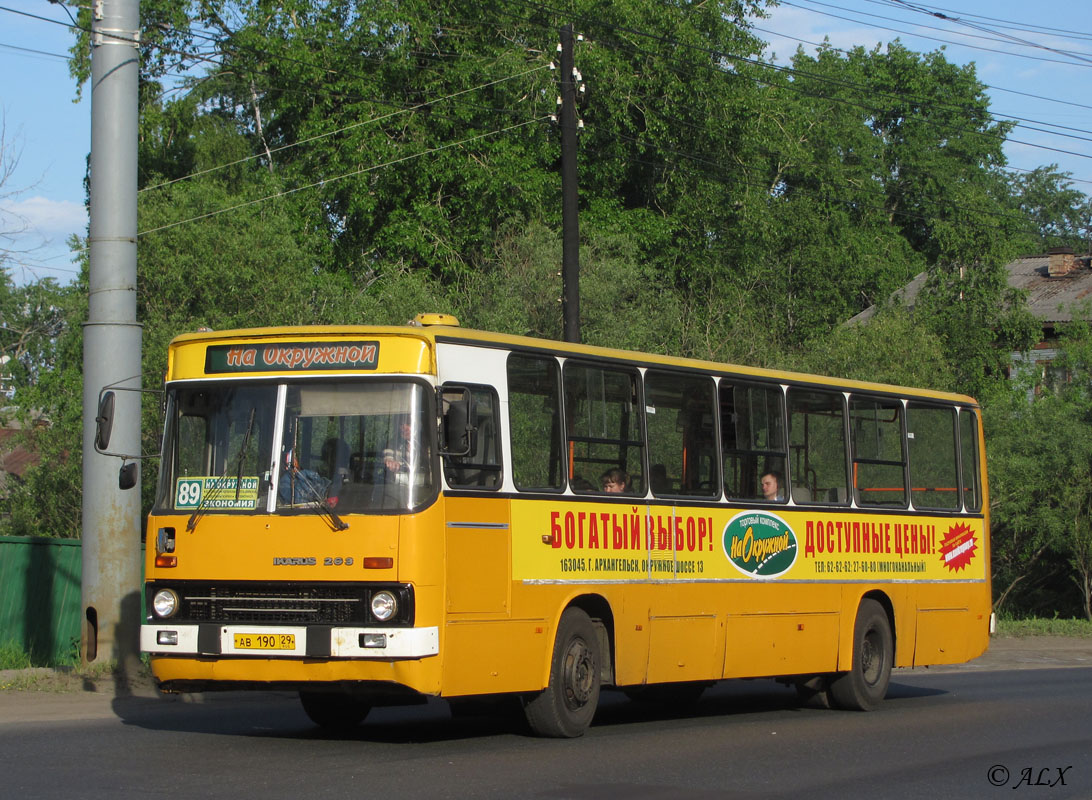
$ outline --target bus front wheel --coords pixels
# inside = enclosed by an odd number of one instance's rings
[[[562,615],[555,640],[548,686],[543,691],[525,703],[525,715],[533,733],[540,736],[556,738],[571,738],[581,736],[590,725],[597,707],[600,691],[600,676],[601,660],[596,629],[588,615],[578,608],[569,608]]]
[[[835,706],[842,709],[867,711],[875,709],[885,697],[889,684],[894,654],[893,637],[890,622],[884,608],[875,600],[866,597],[861,603],[855,620],[854,633],[853,664],[850,670],[835,677],[829,685],[830,696]]]

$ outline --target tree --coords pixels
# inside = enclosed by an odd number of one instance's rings
[[[1085,617],[1092,620],[1092,330],[1087,323],[1074,323],[1064,330],[1058,343],[1060,356],[1049,371],[1024,375],[1007,393],[994,396],[985,418],[989,449],[994,537],[993,548],[994,575],[999,591],[994,607],[999,611],[1010,605],[1039,613],[1080,608]],[[1067,587],[1077,585],[1080,601],[1075,603]]]
[[[8,139],[6,129],[6,119],[0,115],[0,200],[7,200],[22,192],[9,185],[18,163],[19,155],[12,142]],[[25,228],[25,224],[14,213],[0,204],[0,269],[5,269],[12,255],[14,236]]]
[[[954,391],[957,384],[943,340],[903,308],[896,306],[882,310],[866,324],[843,326],[814,342],[786,366],[802,371],[820,373],[844,378],[924,387],[944,391]]]
[[[717,177],[679,163],[682,157],[726,162],[747,136],[749,103],[735,101],[755,85],[725,68],[726,59],[756,55],[759,45],[746,28],[748,16],[761,12],[759,0],[728,0],[682,8],[624,0],[605,4],[580,2],[563,16],[505,0],[474,6],[457,3],[264,2],[179,4],[153,0],[141,6],[145,28],[142,180],[182,177],[194,171],[199,117],[231,128],[247,144],[248,168],[276,172],[289,190],[299,191],[298,207],[333,243],[322,268],[355,278],[422,268],[437,280],[456,281],[490,257],[499,221],[539,219],[556,228],[560,212],[556,133],[547,119],[555,110],[556,72],[549,69],[560,24],[575,20],[587,39],[577,57],[591,96],[585,107],[583,204],[617,218],[634,214],[641,219],[613,227],[644,230],[638,240],[643,258],[684,277],[709,258],[703,238],[727,190]],[[156,102],[158,82],[171,70],[196,63],[212,47],[220,58],[180,101]],[[78,61],[75,73],[85,79],[87,66]]]
[[[925,286],[918,296],[914,312],[923,324],[944,342],[946,358],[954,372],[956,390],[981,398],[988,397],[996,386],[1005,386],[1012,353],[1027,350],[1041,337],[1041,325],[1027,309],[1022,295],[1008,286],[1004,261],[974,261],[938,264],[931,269]]]
[[[24,446],[38,455],[39,463],[28,469],[21,483],[14,484],[7,499],[8,534],[78,537],[80,526],[80,448],[82,425],[81,336],[80,321],[86,318],[86,294],[74,286],[58,286],[51,278],[15,288],[6,273],[0,273],[0,314],[5,322],[0,329],[0,351],[12,359],[7,362],[13,393],[9,412],[20,419]]]
[[[766,311],[771,335],[794,347],[817,338],[866,307],[880,302],[918,273],[939,262],[982,260],[1004,263],[1010,251],[1008,240],[1015,221],[1007,217],[1005,186],[995,170],[1004,161],[1001,146],[1008,127],[991,119],[985,89],[971,67],[956,67],[940,53],[916,54],[897,43],[869,51],[858,48],[843,54],[826,47],[813,57],[798,51],[789,72],[774,73],[762,66],[744,72],[765,82],[751,144],[746,147],[732,210],[733,230],[715,241],[722,263],[735,265],[727,274]]]
[[[1053,164],[1039,167],[1026,173],[1014,173],[1010,179],[1010,191],[1015,211],[1030,221],[1027,239],[1027,251],[1045,252],[1051,248],[1068,246],[1083,252],[1090,250],[1089,227],[1089,199],[1073,187],[1071,174],[1059,172],[1057,166]]]

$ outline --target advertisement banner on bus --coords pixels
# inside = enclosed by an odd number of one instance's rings
[[[740,510],[633,505],[629,506],[534,502],[513,503],[513,579],[527,581],[696,580],[735,581],[984,581],[983,522],[980,518],[848,513],[779,509],[777,513],[764,509]],[[538,536],[522,535],[533,530]]]

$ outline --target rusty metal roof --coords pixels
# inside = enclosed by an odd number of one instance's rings
[[[1048,255],[1023,257],[1007,265],[1009,286],[1027,291],[1027,307],[1037,318],[1050,323],[1072,321],[1074,309],[1078,311],[1078,318],[1088,319],[1092,310],[1092,270],[1089,266],[1089,256],[1076,258],[1076,267],[1066,275],[1051,277],[1048,273]]]

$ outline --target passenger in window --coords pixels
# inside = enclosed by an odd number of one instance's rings
[[[580,476],[573,476],[570,481],[570,486],[574,492],[594,492],[595,490],[594,484],[590,481]]]
[[[284,465],[278,484],[278,494],[280,502],[289,505],[322,501],[326,494],[330,481],[317,471],[310,469],[300,469],[299,464],[293,449],[289,449],[285,454]]]
[[[390,483],[406,484],[410,482],[410,475],[413,463],[420,457],[419,453],[420,445],[413,440],[413,427],[411,421],[407,418],[402,418],[395,424],[396,439],[390,448],[384,449],[382,462],[385,472],[385,480]]]
[[[630,479],[628,474],[620,468],[613,468],[603,473],[600,477],[601,486],[603,491],[609,493],[624,493],[628,491]]]
[[[764,500],[771,502],[783,502],[785,498],[783,492],[783,482],[780,473],[775,471],[770,471],[763,474],[760,479],[760,486]]]

